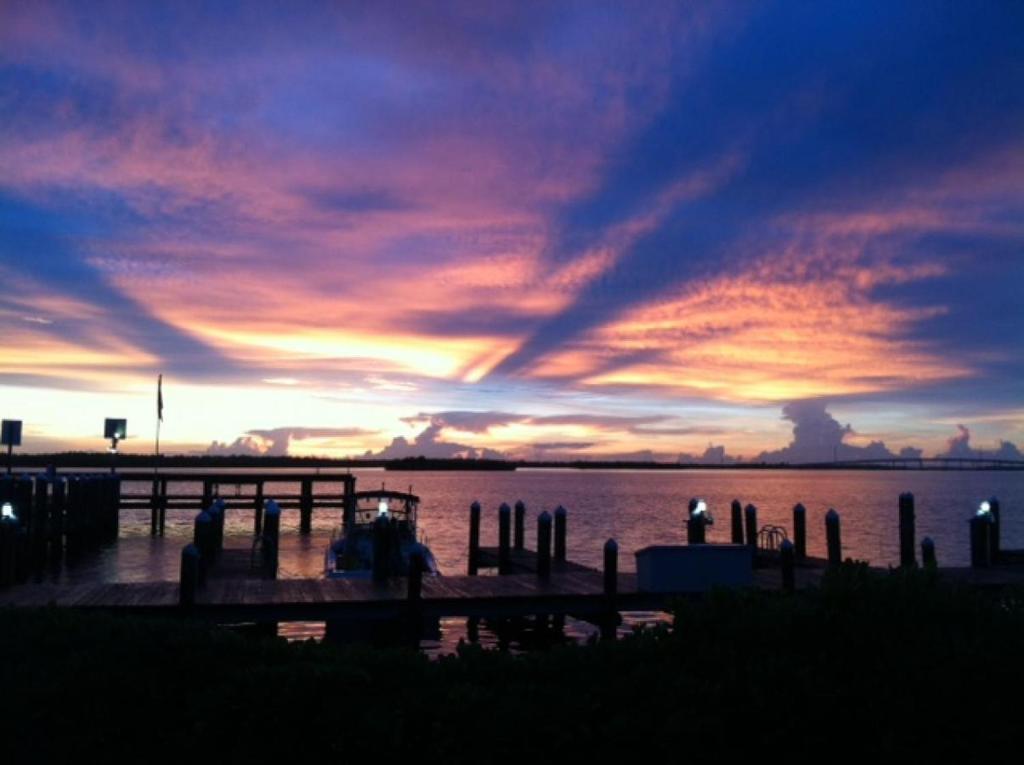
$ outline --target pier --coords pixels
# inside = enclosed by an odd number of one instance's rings
[[[348,579],[277,578],[281,509],[292,508],[301,512],[300,533],[308,533],[313,508],[354,508],[355,477],[314,473],[253,474],[249,473],[143,475],[137,474],[41,475],[0,481],[0,501],[28,510],[5,517],[0,528],[0,607],[34,608],[51,607],[140,615],[175,615],[224,624],[255,623],[269,626],[288,621],[358,622],[451,617],[500,620],[528,617],[554,618],[556,627],[568,616],[598,624],[605,636],[613,635],[621,611],[666,611],[677,598],[701,597],[716,586],[743,586],[782,594],[818,586],[827,570],[843,561],[840,515],[832,509],[825,516],[826,558],[808,557],[806,508],[800,503],[793,506],[791,532],[779,526],[759,526],[757,506],[734,501],[730,507],[731,543],[707,544],[704,530],[710,520],[702,500],[681,504],[679,524],[685,524],[688,545],[646,548],[638,552],[638,573],[620,573],[616,540],[604,541],[602,569],[576,563],[568,557],[569,514],[562,506],[536,515],[535,550],[526,547],[526,508],[522,502],[497,508],[498,546],[480,546],[482,507],[476,502],[468,509],[468,567],[465,575]],[[24,583],[31,568],[45,561],[59,561],[63,545],[114,543],[121,509],[151,509],[152,533],[161,534],[167,509],[203,508],[195,517],[193,541],[182,549],[179,581],[62,584]],[[902,494],[898,500],[901,567],[928,567],[947,580],[978,587],[1002,587],[1024,584],[1024,552],[1001,548],[1001,504],[991,498],[971,518],[971,567],[938,568],[934,543],[921,539],[918,563],[913,494]],[[253,536],[240,547],[225,547],[225,514],[244,510],[253,513]],[[300,493],[267,499],[267,486],[280,483],[299,484]],[[170,494],[167,488],[177,482],[200,483],[201,494]],[[123,485],[143,480],[153,488],[150,494],[125,495]],[[338,484],[340,491],[317,495],[312,488],[317,481]],[[708,569],[699,576],[678,573],[696,561]],[[656,561],[661,573],[645,572],[640,559]],[[234,495],[222,491],[235,486]]]

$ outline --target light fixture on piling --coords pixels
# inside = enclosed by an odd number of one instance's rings
[[[17,517],[11,502],[4,502],[0,508],[0,518],[5,520],[8,519],[16,520]]]
[[[110,440],[111,444],[108,450],[110,454],[117,454],[119,441],[125,439],[127,428],[125,419],[106,418],[105,422],[104,431],[104,437]]]
[[[386,498],[381,498],[378,505],[378,512],[379,516],[384,517],[388,515],[389,510],[389,506],[388,502]]]
[[[985,516],[991,514],[991,504],[987,501],[982,501],[979,506],[977,512],[977,516]]]
[[[697,515],[705,514],[707,511],[707,505],[706,501],[702,499],[698,499],[692,511],[692,515],[696,516]]]

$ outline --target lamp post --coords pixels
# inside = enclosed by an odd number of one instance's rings
[[[104,437],[110,440],[109,451],[111,455],[111,473],[116,473],[116,459],[119,441],[126,438],[127,424],[127,419],[105,418]]]

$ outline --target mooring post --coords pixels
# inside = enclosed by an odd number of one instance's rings
[[[988,568],[991,563],[991,532],[992,520],[989,512],[979,512],[972,517],[969,522],[970,526],[971,566],[975,568]]]
[[[30,523],[33,501],[33,485],[31,479],[22,477],[15,480],[14,489],[14,506],[19,524],[20,528],[28,532],[30,528]]]
[[[526,508],[524,503],[519,499],[514,506],[514,526],[513,545],[516,550],[521,550],[525,549],[525,522]]]
[[[300,511],[300,533],[305,534],[311,533],[313,505],[313,483],[311,479],[304,479],[301,484]]]
[[[698,499],[690,499],[688,506],[687,531],[687,541],[689,545],[705,543],[705,526],[703,514],[698,511]]]
[[[479,553],[480,545],[480,527],[481,507],[479,502],[474,501],[471,505],[470,510],[469,538],[468,561],[468,574],[474,576],[478,574]]]
[[[263,515],[264,520],[262,537],[263,541],[263,553],[264,569],[267,576],[272,579],[277,579],[279,559],[280,518],[281,514],[280,506],[273,500],[267,500]]]
[[[160,482],[158,478],[154,478],[152,482],[150,498],[150,506],[151,516],[150,520],[151,526],[151,536],[156,536],[158,533],[159,525],[160,503]]]
[[[499,575],[508,575],[511,571],[511,509],[507,503],[502,503],[499,508],[499,542],[498,571]]]
[[[744,540],[743,517],[743,509],[739,499],[734,499],[731,504],[731,539],[733,544],[743,544]]]
[[[842,561],[840,518],[839,514],[833,509],[829,509],[825,517],[827,552],[828,562],[830,566],[839,566]]]
[[[410,637],[418,643],[422,633],[422,587],[425,564],[423,555],[418,546],[410,555],[407,589],[407,614],[409,625]]]
[[[921,548],[922,566],[927,569],[935,569],[937,565],[935,546],[933,540],[929,537],[925,537],[921,543]]]
[[[410,556],[410,560],[407,586],[407,598],[410,604],[414,605],[418,604],[421,599],[423,575],[425,567],[423,554],[419,549],[415,549]]]
[[[164,537],[164,531],[167,527],[167,478],[160,478],[160,536]]]
[[[0,587],[5,587],[14,584],[16,577],[17,544],[19,528],[18,522],[15,518],[4,516],[0,521]]]
[[[30,523],[30,543],[33,566],[38,566],[45,563],[47,534],[47,523],[49,511],[49,480],[43,476],[37,476],[34,482],[34,495],[31,510],[32,515]]]
[[[120,474],[114,474],[109,479],[111,483],[111,504],[110,511],[111,513],[109,531],[110,538],[116,540],[119,535],[121,500],[121,493],[122,483]]]
[[[795,561],[796,563],[795,545],[787,539],[782,541],[780,548],[780,554],[782,578],[782,587],[785,592],[793,592],[795,589]]]
[[[212,515],[206,510],[197,515],[194,521],[194,530],[193,543],[200,553],[200,581],[204,582],[213,558],[213,547],[214,521]]]
[[[218,557],[223,549],[224,531],[226,511],[226,503],[221,497],[213,502],[212,508],[214,521],[214,555]]]
[[[567,511],[563,506],[559,505],[554,512],[554,552],[553,557],[555,562],[561,563],[565,563],[567,559]]]
[[[998,563],[1001,553],[1001,510],[999,500],[993,496],[989,501],[990,513],[992,517],[990,532],[990,559],[993,564]]]
[[[66,508],[64,520],[65,549],[69,554],[73,553],[78,542],[78,532],[80,527],[81,517],[82,482],[78,476],[70,476],[67,480],[67,487]]]
[[[372,577],[374,582],[382,582],[387,580],[389,575],[390,552],[389,545],[389,523],[388,518],[382,515],[378,515],[373,524],[372,531],[372,540],[373,558]]]
[[[806,507],[801,503],[797,503],[793,508],[794,546],[794,555],[796,561],[802,561],[806,559]]]
[[[203,488],[200,511],[202,511],[208,508],[212,502],[213,490],[212,480],[207,479],[203,481]]]
[[[551,570],[551,547],[552,517],[547,511],[543,511],[538,518],[537,537],[537,572],[539,577],[543,579],[549,578]]]
[[[188,544],[182,550],[181,557],[179,591],[179,605],[184,609],[189,609],[195,605],[196,592],[200,583],[202,575],[201,554],[199,548],[194,544]]]
[[[912,493],[907,492],[899,495],[899,534],[900,556],[900,567],[916,567],[915,546],[915,499]]]
[[[258,481],[255,488],[254,507],[254,535],[258,536],[262,533],[263,523],[264,487],[264,481]]]
[[[48,527],[51,550],[51,559],[59,563],[63,552],[64,518],[66,503],[66,482],[64,478],[59,477],[53,481]]]
[[[755,505],[751,504],[747,504],[744,511],[745,517],[746,545],[750,546],[756,558],[758,539],[757,514],[757,509]]]
[[[605,601],[606,613],[600,624],[601,640],[610,640],[615,639],[618,616],[616,607],[618,586],[618,545],[614,539],[608,539],[604,545],[603,576],[603,586]]]

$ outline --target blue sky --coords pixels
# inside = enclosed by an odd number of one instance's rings
[[[156,375],[165,374],[165,445],[172,451],[489,454],[551,458],[702,455],[711,443],[748,458],[793,447],[797,420],[856,453],[960,449],[965,426],[976,450],[1024,440],[1022,289],[1024,285],[1024,11],[1017,3],[324,3],[164,4],[7,2],[0,15],[0,416],[25,419],[27,450],[97,446],[103,416],[128,416],[131,450],[151,449]]]

